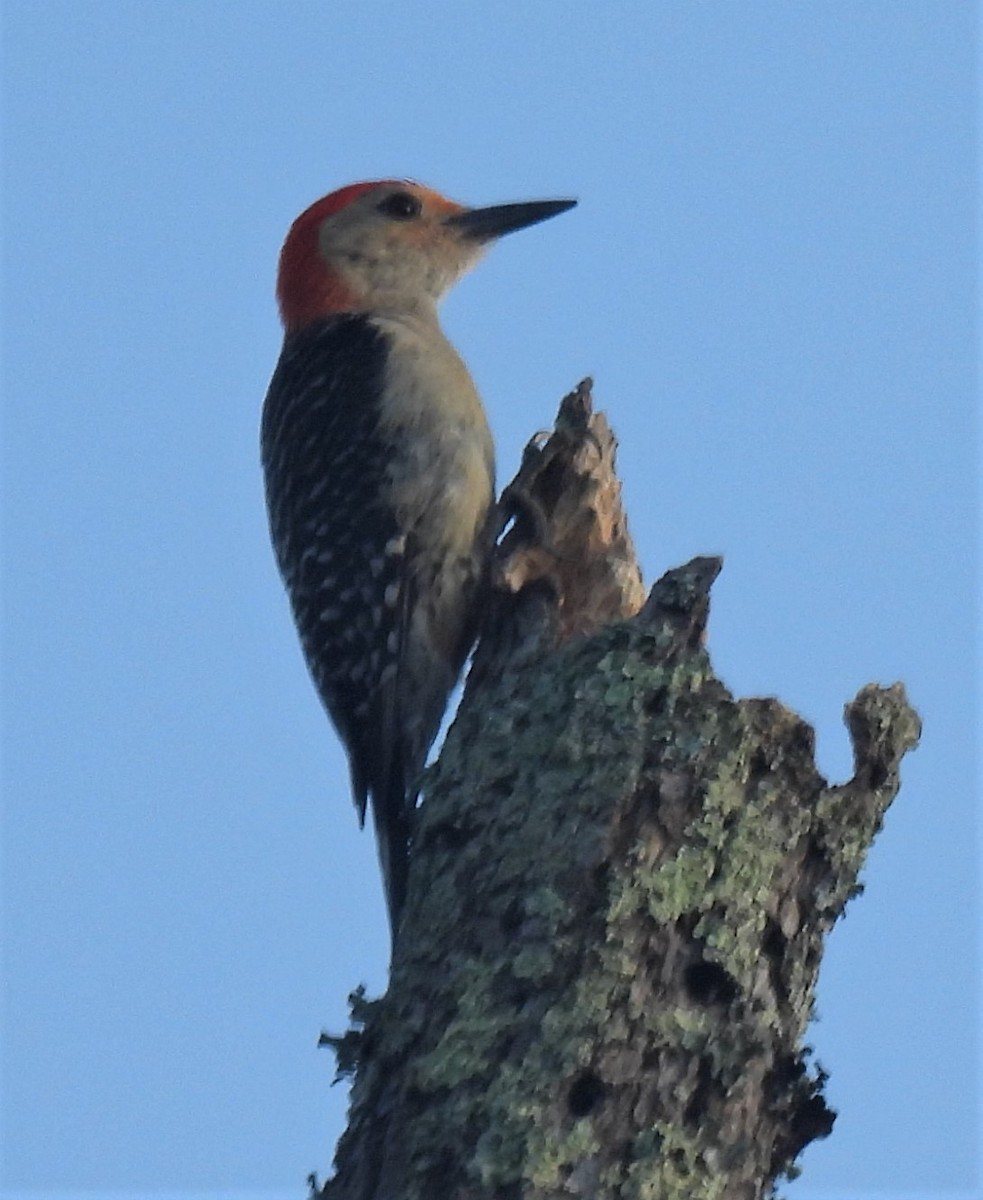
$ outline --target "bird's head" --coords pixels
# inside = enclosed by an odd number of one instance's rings
[[[421,185],[407,181],[391,180],[351,184],[316,201],[293,222],[280,255],[277,295],[284,328],[293,331],[325,316],[346,312],[431,309],[452,284],[478,261],[488,244],[503,235],[564,212],[576,203],[572,200],[537,201],[480,208],[466,208]]]

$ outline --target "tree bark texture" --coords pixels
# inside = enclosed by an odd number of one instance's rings
[[[354,1073],[349,1126],[338,1146],[335,1176],[315,1192],[326,1200],[752,1200],[770,1195],[807,1143],[830,1132],[833,1118],[804,1044],[825,936],[852,895],[868,848],[899,785],[899,759],[918,742],[919,722],[901,686],[866,686],[845,709],[856,763],[850,782],[830,787],[815,768],[813,730],[775,699],[736,699],[715,676],[703,642],[711,587],[721,561],[702,557],[666,574],[645,598],[614,475],[615,443],[603,415],[592,413],[589,381],[563,401],[553,436],[533,443],[504,499],[514,518],[495,567],[495,589],[461,707],[437,764],[428,773],[414,841],[407,912],[395,946],[389,990],[378,1002],[353,998],[354,1029],[334,1043],[342,1070]]]

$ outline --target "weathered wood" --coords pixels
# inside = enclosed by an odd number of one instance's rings
[[[355,1068],[349,1128],[339,1144],[335,1175],[317,1194],[333,1200],[753,1199],[766,1196],[808,1142],[829,1132],[833,1118],[822,1097],[823,1077],[804,1047],[825,935],[855,891],[864,856],[899,785],[899,759],[918,741],[919,723],[900,686],[865,688],[845,710],[855,752],[855,775],[843,786],[829,787],[815,767],[812,729],[776,700],[736,700],[713,673],[703,638],[718,559],[698,558],[663,577],[645,599],[614,472],[614,440],[602,415],[591,412],[589,382],[563,402],[553,436],[532,446],[505,498],[516,521],[502,543],[484,632],[456,721],[426,784],[414,841],[408,902],[385,998],[355,1004],[356,1029],[338,1044],[341,1065]]]

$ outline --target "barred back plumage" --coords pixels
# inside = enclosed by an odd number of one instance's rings
[[[434,546],[421,546],[417,529],[441,501],[436,481],[420,480],[418,513],[405,505],[398,519],[392,500],[393,472],[400,459],[391,428],[382,428],[379,402],[392,349],[390,337],[367,315],[349,314],[326,318],[287,337],[264,404],[261,442],[271,536],[309,669],[320,696],[347,749],[354,799],[361,821],[370,799],[394,931],[402,906],[417,780],[474,635],[473,600],[480,585],[482,550],[458,563],[434,558]],[[450,616],[440,607],[440,575],[449,570],[459,591]],[[434,655],[434,636],[447,643]]]

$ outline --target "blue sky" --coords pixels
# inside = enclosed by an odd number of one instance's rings
[[[354,179],[407,174],[471,204],[575,194],[578,210],[503,242],[445,304],[445,325],[471,366],[489,410],[505,481],[527,437],[550,424],[560,396],[588,373],[618,435],[626,501],[647,580],[699,553],[723,553],[709,643],[720,676],[739,696],[777,695],[817,726],[820,767],[836,780],[851,770],[841,708],[865,682],[904,680],[926,726],[865,872],[866,889],[830,938],[812,1036],[839,1119],[833,1137],[809,1150],[789,1197],[970,1194],[980,1181],[980,987],[978,602],[979,598],[975,6],[961,0],[548,3],[116,2],[8,0],[3,9],[3,575],[2,1044],[0,1176],[3,1197],[116,1190],[303,1195],[306,1172],[327,1169],[346,1103],[317,1032],[342,1028],[352,987],[384,988],[388,937],[371,836],[358,834],[343,758],[306,676],[267,540],[257,449],[258,413],[280,342],[272,285],[278,248],[292,217],[316,197]]]

